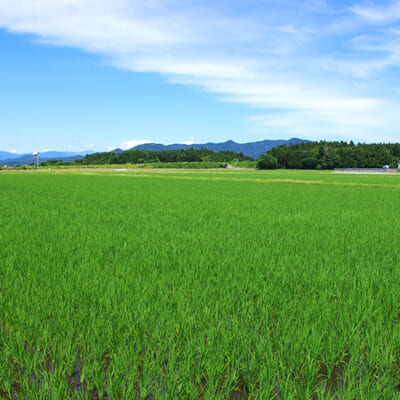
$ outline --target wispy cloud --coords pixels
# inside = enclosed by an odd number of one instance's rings
[[[367,79],[383,71],[388,67],[400,64],[400,59],[392,55],[388,55],[382,58],[345,58],[341,59],[329,58],[320,61],[321,68],[347,76],[351,76],[362,79]]]
[[[257,129],[264,129],[270,136],[273,128],[278,135],[289,131],[311,136],[312,132],[337,131],[359,135],[360,131],[373,132],[378,127],[390,130],[385,121],[398,118],[381,112],[397,103],[397,98],[388,98],[389,88],[373,82],[360,87],[353,80],[375,78],[392,66],[399,65],[397,32],[383,35],[373,30],[361,40],[364,24],[388,24],[400,18],[400,1],[395,1],[385,7],[379,7],[356,5],[350,9],[338,2],[333,9],[325,0],[295,0],[281,3],[249,0],[244,8],[240,2],[223,2],[160,0],[18,0],[18,8],[13,0],[0,0],[0,26],[14,32],[33,34],[36,41],[59,46],[73,46],[99,55],[116,67],[137,72],[155,72],[166,76],[169,82],[194,85],[219,96],[222,101],[239,103],[257,109],[249,122]],[[133,139],[118,146],[127,149],[150,141]],[[276,115],[271,110],[281,110]]]
[[[373,142],[388,141],[395,142],[399,140],[396,132],[386,134],[382,137],[381,130],[389,128],[395,124],[400,122],[400,118],[393,119],[393,115],[382,107],[379,113],[374,113],[369,116],[362,112],[349,112],[343,115],[340,121],[335,120],[335,115],[332,113],[321,113],[298,111],[287,111],[262,115],[256,115],[250,118],[255,130],[263,131],[267,129],[271,131],[278,130],[281,132],[285,132],[288,137],[307,135],[308,139],[319,140],[323,137],[324,139],[336,140],[340,137],[344,140],[357,140],[363,142]],[[332,123],[326,123],[329,119]]]
[[[392,1],[388,6],[367,6],[357,5],[351,8],[352,11],[361,18],[365,20],[370,23],[377,24],[385,24],[392,23],[400,19],[400,0]]]
[[[279,31],[293,35],[294,35],[300,38],[303,38],[303,36],[302,32],[297,29],[293,24],[286,24],[288,25],[278,26],[276,29]]]

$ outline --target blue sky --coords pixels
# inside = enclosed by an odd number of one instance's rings
[[[365,142],[400,142],[400,74],[400,0],[356,0],[352,1],[306,0],[221,0],[217,2],[204,0],[0,0],[0,150],[23,152],[51,150],[108,150],[116,147],[129,148],[141,142],[181,143],[234,140],[240,142],[298,137],[314,140],[349,140]]]

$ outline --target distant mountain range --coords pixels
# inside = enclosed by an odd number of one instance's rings
[[[2,151],[0,151],[0,164],[9,166],[24,165],[29,165],[36,162],[36,158],[30,153],[19,154]],[[73,161],[77,159],[84,158],[86,154],[92,154],[94,151],[72,152],[46,151],[48,152],[39,152],[39,161],[44,160],[57,159],[65,161]]]
[[[175,150],[194,148],[195,149],[199,149],[206,148],[215,152],[222,151],[233,151],[238,153],[242,152],[244,155],[249,156],[255,159],[259,158],[260,155],[275,147],[282,145],[296,144],[309,141],[307,140],[296,138],[292,138],[288,140],[266,140],[254,142],[242,143],[238,143],[231,140],[220,143],[212,143],[210,142],[202,144],[175,144],[167,145],[152,143],[142,144],[134,147],[133,149],[148,151]],[[121,152],[121,149],[115,149],[114,152]]]
[[[21,154],[17,154],[9,152],[4,151],[0,151],[0,161],[6,160],[9,159],[13,159],[21,156]]]
[[[309,141],[298,138],[292,138],[288,140],[266,140],[254,142],[242,143],[238,143],[231,140],[220,143],[214,143],[210,142],[201,144],[176,144],[166,145],[155,143],[149,143],[136,146],[131,149],[124,151],[129,151],[133,149],[147,151],[160,151],[186,149],[192,148],[197,150],[198,149],[206,148],[215,152],[222,151],[233,151],[239,153],[241,152],[245,155],[257,159],[262,154],[275,147],[282,145],[296,144]],[[37,162],[32,153],[18,154],[2,151],[0,151],[0,164],[9,166],[24,165],[28,165]],[[56,159],[66,161],[73,161],[79,159],[84,158],[86,154],[93,154],[93,151],[73,152],[48,151],[39,153],[40,160],[45,160]],[[125,150],[117,148],[111,151],[119,154]]]

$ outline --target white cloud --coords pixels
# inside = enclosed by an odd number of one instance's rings
[[[324,85],[318,86],[311,83],[299,83],[289,77],[286,78],[275,72],[273,81],[267,77],[261,77],[257,80],[241,80],[207,81],[205,85],[208,91],[216,93],[222,93],[226,94],[225,100],[228,101],[248,104],[254,107],[265,108],[283,109],[311,111],[319,112],[328,110],[338,115],[342,112],[348,111],[369,112],[377,107],[382,101],[378,98],[358,97],[346,96],[331,88],[327,89]]]
[[[151,57],[144,57],[138,60],[131,56],[124,55],[116,59],[113,63],[118,67],[133,71],[148,72],[146,71],[156,72],[168,75],[186,76],[200,78],[218,78],[222,79],[248,77],[255,74],[250,67],[245,62],[237,59],[226,60],[218,60],[218,56],[212,59],[196,58],[188,59],[177,57],[168,56],[155,58]]]
[[[87,144],[89,145],[84,145],[84,148],[87,149],[93,149],[94,148],[94,144]]]
[[[193,138],[189,138],[191,139],[187,141],[182,143],[183,144],[187,145],[191,145],[194,144],[194,138],[192,137]]]

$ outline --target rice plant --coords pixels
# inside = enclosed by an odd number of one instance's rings
[[[396,219],[400,204],[400,176],[344,176],[314,172],[192,172],[76,173],[44,173],[0,173],[0,399],[380,399],[400,398],[400,233]]]

